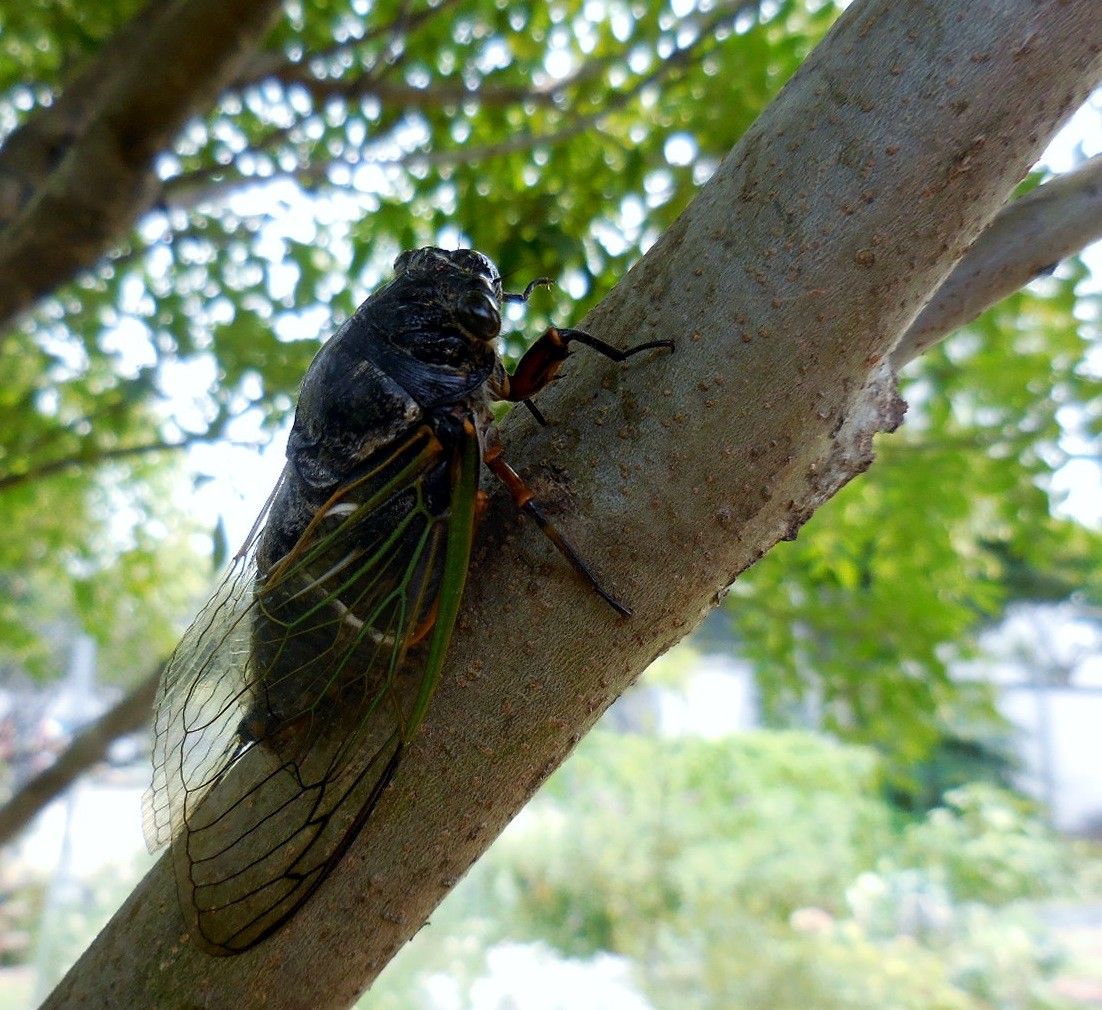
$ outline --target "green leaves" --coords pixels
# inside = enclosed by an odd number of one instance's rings
[[[47,5],[29,4],[6,4],[0,14],[0,89],[14,89],[31,84],[43,86],[44,92],[57,87],[64,75],[72,70],[73,65],[89,56],[142,7],[140,0],[58,0]]]
[[[911,770],[950,728],[993,722],[994,715],[983,686],[949,679],[950,665],[970,654],[978,632],[995,620],[1009,601],[1098,593],[1102,536],[1059,512],[1053,479],[1069,458],[1067,444],[1099,446],[1086,427],[1102,395],[1102,377],[1090,363],[1098,335],[1089,313],[1094,297],[1075,296],[1083,268],[1074,265],[1016,295],[910,366],[901,391],[911,405],[902,430],[877,440],[878,460],[869,475],[847,487],[813,516],[794,544],[780,544],[738,582],[727,606],[747,656],[754,661],[766,706],[778,723],[810,715],[813,723],[881,748],[892,756],[897,784],[906,790]]]

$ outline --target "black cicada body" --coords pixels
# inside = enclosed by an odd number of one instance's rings
[[[181,906],[198,943],[214,955],[240,953],[269,936],[297,911],[332,870],[371,814],[425,713],[443,664],[463,591],[480,500],[479,481],[483,465],[498,477],[584,578],[622,615],[629,611],[604,591],[571,547],[546,519],[521,479],[505,462],[493,434],[489,404],[496,399],[526,402],[556,374],[573,340],[619,360],[664,341],[619,351],[582,331],[549,329],[509,375],[494,350],[502,302],[529,296],[505,294],[495,265],[478,251],[426,248],[400,255],[392,281],[369,297],[318,353],[304,377],[283,473],[254,529],[217,590],[185,635],[164,672],[154,721],[154,779],[145,799],[145,832],[151,850],[171,841]]]

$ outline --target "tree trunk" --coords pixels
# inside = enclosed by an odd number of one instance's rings
[[[103,48],[97,59],[80,73],[54,107],[40,111],[10,137],[0,161],[0,326],[6,326],[42,296],[99,261],[130,229],[159,193],[154,161],[192,114],[205,109],[267,32],[281,8],[277,0],[150,0],[148,7]]]
[[[584,323],[594,333],[618,345],[673,337],[677,352],[619,366],[576,354],[568,378],[539,400],[553,427],[541,430],[517,411],[504,426],[504,444],[513,462],[552,503],[571,503],[559,520],[604,579],[636,611],[623,621],[577,583],[561,559],[497,497],[483,527],[449,662],[427,720],[372,820],[326,884],[280,934],[244,955],[218,960],[196,950],[183,929],[167,858],[157,864],[46,1003],[47,1007],[346,1007],[356,998],[603,711],[649,662],[693,628],[736,576],[780,539],[791,538],[820,504],[871,463],[873,435],[898,425],[903,411],[888,362],[895,344],[1064,121],[1102,75],[1102,23],[1095,0],[861,0],[855,2],[665,236]]]

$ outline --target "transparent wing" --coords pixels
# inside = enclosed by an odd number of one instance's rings
[[[273,564],[266,556],[265,523],[275,523],[280,485],[249,543],[187,633],[166,669],[155,718],[153,783],[145,802],[146,838],[152,848],[171,839],[182,907],[202,947],[215,954],[237,953],[261,941],[295,913],[331,870],[368,818],[400,760],[403,748],[422,718],[445,655],[469,559],[479,462],[478,441],[471,424],[447,447],[426,427],[370,465],[368,471],[321,506],[291,548]]]
[[[253,594],[256,577],[256,547],[272,506],[286,478],[284,470],[244,544],[232,560],[219,585],[181,639],[162,674],[154,709],[152,753],[153,779],[143,798],[143,827],[146,844],[152,853],[167,844],[180,829],[185,795],[200,796],[203,782],[214,781],[210,770],[225,767],[235,745],[240,706],[246,693]]]

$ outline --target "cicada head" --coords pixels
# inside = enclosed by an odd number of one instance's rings
[[[395,274],[423,283],[455,327],[467,339],[487,343],[494,340],[501,331],[500,307],[504,295],[499,271],[490,259],[480,252],[470,249],[446,250],[432,246],[401,253],[394,264]]]

